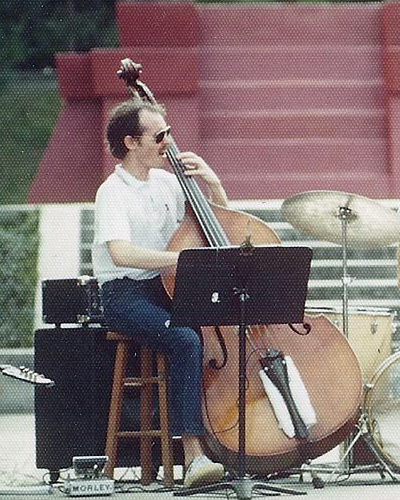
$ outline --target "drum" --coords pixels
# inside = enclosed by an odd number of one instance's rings
[[[400,419],[400,352],[396,352],[383,362],[374,375],[371,381],[367,386],[364,401],[364,413],[366,417],[368,431],[372,446],[380,457],[390,466],[396,471],[400,473],[400,434],[398,430]]]
[[[357,308],[349,308],[348,333],[348,339],[349,343],[357,357],[362,371],[364,381],[370,381],[375,372],[382,362],[390,356],[393,330],[394,313],[387,309]],[[323,314],[336,326],[343,332],[343,317],[341,308],[321,308],[315,309],[311,308],[306,310],[307,314],[312,315]]]

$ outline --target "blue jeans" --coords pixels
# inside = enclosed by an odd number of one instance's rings
[[[201,401],[202,361],[202,343],[199,334],[193,329],[186,327],[166,327],[170,318],[170,311],[171,301],[164,289],[159,276],[153,279],[136,281],[129,278],[118,279],[104,283],[101,290],[105,318],[108,326],[115,331],[131,336],[134,341],[141,345],[145,345],[151,349],[167,354],[169,360],[170,388],[170,412],[171,432],[175,435],[189,434],[200,435],[204,433],[202,417]]]

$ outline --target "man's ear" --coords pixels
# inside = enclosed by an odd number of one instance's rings
[[[128,135],[123,138],[124,144],[128,150],[136,149],[134,148],[136,147],[138,141],[131,136],[129,135]]]

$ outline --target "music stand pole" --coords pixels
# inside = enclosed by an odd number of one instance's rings
[[[245,303],[250,298],[245,288],[237,289],[234,292],[239,295],[240,307],[239,341],[239,406],[238,451],[238,476],[243,479],[245,476],[246,462],[245,431],[246,422],[245,399],[246,366],[246,336],[245,313]]]
[[[239,389],[238,436],[238,471],[237,478],[231,481],[221,482],[203,486],[185,489],[174,492],[174,496],[187,496],[200,493],[206,493],[228,488],[234,490],[237,496],[238,500],[251,500],[253,489],[270,490],[273,495],[283,493],[294,495],[306,495],[306,492],[273,486],[264,481],[255,481],[246,475],[246,453],[245,435],[246,415],[245,402],[246,380],[246,331],[248,326],[246,323],[246,303],[250,298],[245,287],[234,289],[234,293],[239,296],[240,308],[240,324],[238,325],[239,343],[239,368],[238,373]]]
[[[231,481],[227,481],[191,488],[183,489],[174,492],[174,496],[188,496],[200,493],[207,493],[220,490],[231,489],[236,493],[238,500],[251,500],[253,488],[265,491],[272,491],[271,495],[283,493],[293,495],[306,495],[306,492],[273,486],[266,482],[252,480],[246,473],[246,441],[245,437],[246,429],[246,346],[247,315],[246,304],[251,298],[247,287],[243,285],[233,287],[233,294],[239,297],[239,317],[238,332],[239,336],[238,371],[238,389],[239,397],[238,420],[238,470],[237,477]]]

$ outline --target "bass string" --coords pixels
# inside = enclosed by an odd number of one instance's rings
[[[171,152],[167,152],[167,157],[181,186],[184,193],[186,199],[189,203],[194,212],[196,218],[209,245],[213,247],[217,245],[217,241],[213,231],[209,224],[206,223],[206,214],[202,205],[201,202],[194,192],[189,185],[182,172],[178,161],[177,161],[172,157]]]
[[[193,207],[198,218],[203,220],[207,219],[207,228],[212,228],[212,240],[210,244],[215,247],[226,246],[228,243],[228,239],[219,223],[211,210],[209,205],[195,180],[184,175],[185,166],[177,158],[178,148],[173,140],[167,155],[172,167],[186,194],[188,190],[188,196],[193,197]],[[266,345],[259,346],[256,341],[257,337],[262,339],[266,329],[266,325],[253,325],[246,329],[246,337],[252,349],[259,352],[266,349]]]
[[[246,337],[251,347],[254,351],[258,351],[262,349],[262,348],[256,345],[256,336],[260,336],[261,330],[264,326],[265,325],[253,325],[246,328]]]
[[[188,198],[195,213],[202,226],[207,226],[203,230],[209,242],[212,247],[226,246],[228,243],[228,239],[218,221],[211,210],[209,205],[195,180],[184,175],[185,166],[177,158],[179,151],[175,142],[171,138],[171,145],[167,153],[167,157],[185,193]],[[246,330],[246,337],[253,351],[259,352],[267,347],[257,345],[256,338],[258,337],[262,338],[265,331],[265,325],[253,325]],[[207,236],[210,231],[210,237]]]
[[[206,238],[211,247],[219,247],[228,245],[229,241],[222,227],[215,216],[195,180],[184,175],[185,166],[179,161],[177,157],[179,150],[171,135],[170,141],[171,143],[166,153],[167,158],[180,184],[189,203],[192,208]],[[128,89],[133,99],[138,97],[143,100],[156,104],[158,103],[150,90],[144,83],[136,79],[136,89],[133,89],[131,85],[127,84]]]
[[[216,247],[227,245],[228,241],[225,234],[198,185],[194,179],[185,175],[184,174],[185,167],[176,157],[178,150],[175,144],[173,143],[171,151],[174,162],[176,166],[176,170],[182,185],[185,189],[185,191],[189,197],[189,201],[192,201],[192,208],[194,209],[195,213],[202,225],[205,232],[209,234],[209,238],[208,239],[211,246]]]
[[[173,140],[170,148],[171,152],[171,160],[173,163],[173,169],[179,180],[181,180],[183,184],[188,185],[190,193],[194,198],[195,203],[197,203],[201,211],[201,216],[203,221],[207,218],[207,227],[212,229],[214,242],[210,242],[211,246],[217,247],[229,245],[228,239],[218,221],[211,210],[209,205],[195,180],[192,178],[184,175],[185,166],[176,158],[179,151],[174,141]],[[246,337],[251,347],[254,352],[259,352],[266,349],[265,345],[260,346],[256,340],[257,337],[262,339],[266,329],[266,325],[253,325],[246,329]],[[200,216],[197,212],[196,214],[200,220]]]
[[[177,157],[179,150],[175,142],[171,137],[171,143],[166,153],[167,158],[195,214],[211,247],[216,247],[225,246],[229,244],[228,238],[211,209],[196,181],[192,177],[184,176],[185,166]],[[265,325],[253,325],[246,330],[246,337],[251,347],[252,351],[246,362],[248,364],[253,354],[260,353],[265,346],[261,347],[257,345],[256,337],[262,337],[265,330]],[[232,427],[218,431],[212,430],[215,434],[226,432],[237,425],[237,421]]]
[[[181,186],[187,199],[193,210],[211,247],[219,247],[228,245],[228,239],[222,227],[215,216],[197,183],[194,178],[184,175],[185,167],[181,161],[177,157],[179,151],[175,143],[172,141],[171,145],[168,149],[166,155]]]

